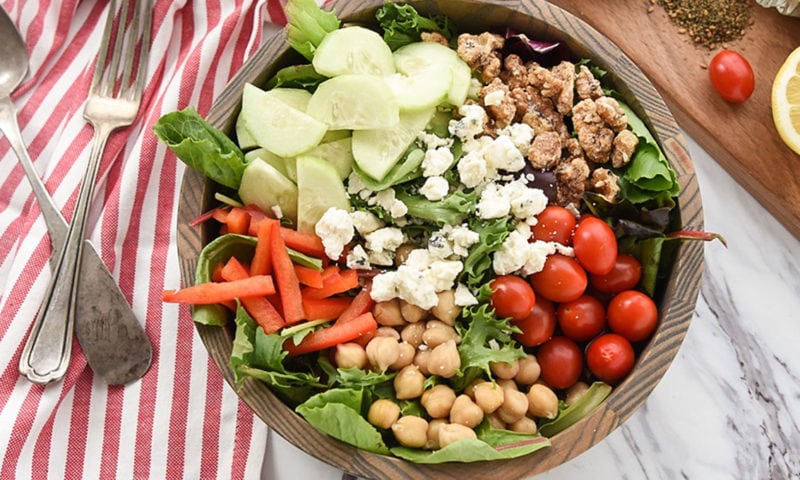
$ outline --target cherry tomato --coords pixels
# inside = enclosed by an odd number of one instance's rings
[[[586,353],[586,360],[589,370],[599,379],[606,382],[615,382],[626,376],[632,369],[635,359],[634,351],[629,341],[619,334],[609,333],[598,337],[589,344]]]
[[[546,299],[541,297],[536,299],[535,305],[530,313],[525,319],[515,322],[515,325],[521,329],[522,333],[513,334],[519,343],[525,346],[531,347],[540,345],[550,339],[555,331],[556,321],[556,312],[554,304]]]
[[[583,294],[588,284],[587,273],[575,259],[559,254],[553,254],[548,257],[541,271],[531,275],[530,280],[536,294],[555,302],[566,302],[574,300]]]
[[[627,290],[618,294],[609,302],[607,311],[609,328],[614,332],[623,336],[632,342],[648,339],[655,329],[657,324],[658,313],[656,304],[650,297],[641,292],[633,290]]]
[[[730,50],[722,50],[713,57],[708,67],[709,77],[713,86],[722,98],[730,102],[737,103],[743,102],[751,96],[754,90],[754,72],[748,61],[740,53]]]
[[[599,218],[593,216],[589,216],[582,219],[576,227],[573,240],[573,246],[576,258],[588,272],[601,275],[609,273],[614,267],[618,251],[616,236],[610,226]]]
[[[555,205],[550,205],[537,215],[537,223],[531,227],[534,239],[545,241],[554,241],[566,245],[571,245],[573,232],[576,224],[576,219],[570,211],[563,207]]]
[[[539,347],[536,357],[541,368],[541,378],[551,387],[562,389],[568,388],[577,382],[583,370],[583,354],[580,348],[574,341],[562,336],[557,336],[552,338]]]
[[[491,304],[498,316],[502,318],[509,317],[515,320],[522,320],[528,317],[536,302],[536,298],[533,290],[530,284],[523,279],[513,275],[504,275],[496,277],[492,282],[490,286],[492,290],[491,300]]]
[[[606,317],[605,310],[600,301],[588,294],[584,294],[577,299],[572,301],[560,304],[557,310],[557,314],[558,324],[565,336],[577,342],[582,342],[590,340],[602,332],[606,325]]]
[[[602,275],[590,274],[590,284],[597,290],[604,293],[616,293],[634,288],[638,283],[641,277],[642,269],[640,262],[634,257],[628,254],[619,254],[612,269],[609,273]]]

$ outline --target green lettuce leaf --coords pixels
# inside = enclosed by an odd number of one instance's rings
[[[265,89],[270,90],[274,88],[301,88],[313,92],[320,83],[328,78],[317,73],[312,64],[304,64],[302,65],[294,65],[282,68],[266,83]]]
[[[492,254],[501,248],[503,242],[515,226],[505,217],[487,222],[476,217],[472,217],[469,223],[470,229],[479,233],[479,242],[471,248],[467,257],[463,262],[464,266],[459,280],[467,285],[473,291],[480,289],[486,282],[486,275],[492,265]]]
[[[384,31],[384,39],[393,51],[402,46],[415,42],[420,41],[422,32],[437,32],[441,34],[450,42],[456,35],[455,27],[446,16],[425,17],[420,15],[411,5],[401,5],[393,3],[385,3],[376,13],[376,18]]]
[[[539,434],[550,437],[564,430],[578,421],[590,413],[605,400],[612,390],[611,386],[603,382],[598,381],[592,383],[588,390],[571,405],[559,410],[558,414],[555,418],[540,425],[539,430]]]
[[[234,374],[234,379],[238,386],[245,378],[240,374],[239,367],[251,363],[253,353],[255,349],[253,344],[255,339],[257,324],[237,300],[237,311],[234,320],[236,328],[232,346],[232,350],[229,361]]]
[[[439,201],[432,201],[419,194],[411,194],[398,188],[395,197],[405,203],[408,208],[408,215],[441,225],[458,225],[474,212],[479,197],[475,191],[470,192],[456,191]]]
[[[314,0],[289,0],[285,7],[285,11],[287,18],[287,37],[289,45],[307,59],[311,60],[315,51],[327,33],[339,29],[340,23],[334,12],[327,12],[321,9]]]
[[[500,319],[495,316],[488,303],[474,306],[467,307],[462,310],[463,322],[459,322],[456,327],[462,340],[458,347],[464,374],[460,378],[456,378],[454,382],[457,389],[463,388],[475,378],[481,374],[491,377],[490,362],[510,362],[526,356],[525,351],[513,341],[512,334],[519,331],[516,327],[511,326],[507,319]]]
[[[234,256],[241,261],[249,263],[254,253],[256,238],[244,235],[226,234],[213,240],[204,247],[199,256],[195,270],[195,283],[197,284],[209,282],[216,266],[227,261],[230,257]],[[210,305],[197,305],[192,307],[192,317],[194,322],[205,325],[222,326],[226,324],[228,317],[228,313],[224,306],[216,304]]]
[[[202,173],[217,183],[231,188],[238,189],[245,166],[244,154],[235,143],[220,131],[212,126],[203,119],[193,107],[188,107],[183,110],[169,113],[161,117],[153,128],[156,135],[180,160],[190,167]]]
[[[385,444],[379,431],[365,419],[362,413],[365,403],[370,400],[365,398],[366,393],[361,389],[344,389],[340,388],[326,391],[313,396],[296,408],[297,413],[304,417],[309,423],[319,430],[335,438],[361,449],[380,454],[388,454],[389,450]]]

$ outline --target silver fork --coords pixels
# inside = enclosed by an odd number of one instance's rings
[[[152,16],[151,0],[146,0],[140,5],[122,0],[117,18],[117,0],[112,0],[106,23],[99,56],[83,117],[93,126],[94,132],[88,165],[80,187],[78,199],[63,248],[49,285],[44,302],[35,320],[31,333],[23,350],[20,371],[35,383],[45,383],[62,378],[67,369],[71,356],[72,337],[74,329],[80,270],[87,221],[99,167],[108,137],[116,129],[131,125],[137,116],[141,100],[149,51]]]

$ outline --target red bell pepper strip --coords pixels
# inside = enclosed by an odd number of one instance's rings
[[[197,305],[214,304],[236,299],[270,295],[276,292],[271,276],[261,275],[219,283],[215,282],[201,283],[178,290],[164,290],[162,296],[163,302],[180,303],[185,303]]]
[[[324,286],[321,271],[300,265],[294,265],[295,272],[298,278],[300,284],[316,288],[321,288]]]
[[[250,217],[249,213],[244,208],[233,207],[228,213],[225,224],[226,223],[229,233],[240,234],[247,234],[248,232]]]
[[[329,276],[323,280],[323,286],[320,288],[307,288],[303,290],[303,297],[307,299],[320,299],[329,297],[333,295],[347,291],[358,286],[358,274],[356,270],[343,270],[337,274]]]
[[[327,258],[325,254],[324,247],[321,240],[318,236],[310,233],[304,233],[285,227],[281,227],[280,231],[285,243],[288,247],[305,254],[318,258],[323,259]]]
[[[257,241],[253,258],[251,262],[251,275],[259,275],[272,274],[272,265],[270,241],[271,235],[273,235],[278,224],[276,220],[268,219],[264,219],[258,223],[257,232]]]
[[[284,344],[284,348],[290,356],[299,355],[332,347],[336,345],[352,341],[361,336],[377,329],[378,325],[371,312],[367,312],[344,323],[335,323],[331,326],[311,333],[304,337],[299,345],[295,345],[291,339],[287,340]]]
[[[370,294],[371,284],[366,284],[361,290],[352,300],[348,308],[337,318],[336,323],[345,323],[362,314],[371,311],[375,303]]]
[[[283,239],[281,235],[270,235],[270,247],[273,266],[273,274],[275,278],[280,296],[284,318],[287,325],[292,325],[306,318],[303,310],[302,299],[299,281],[295,272],[293,264],[289,256]]]
[[[260,296],[258,297],[244,297],[240,298],[242,305],[255,322],[260,325],[266,334],[271,334],[283,327],[285,323],[283,318],[270,302],[266,296]],[[246,278],[248,274],[245,268],[235,257],[231,257],[226,264],[222,271],[222,275],[228,282]]]
[[[309,320],[326,319],[337,319],[350,305],[353,299],[348,297],[333,297],[322,299],[303,299],[303,305],[306,315]]]

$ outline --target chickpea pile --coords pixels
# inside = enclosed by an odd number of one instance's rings
[[[370,405],[367,419],[374,427],[391,431],[399,444],[409,448],[440,449],[460,439],[477,437],[475,429],[486,417],[493,428],[533,434],[537,432],[537,420],[554,418],[558,412],[559,399],[554,391],[539,380],[541,370],[535,356],[531,354],[512,363],[494,362],[490,364],[493,380],[476,379],[463,392],[457,392],[444,382],[425,388],[426,379],[433,374],[444,380],[454,377],[462,365],[457,346],[461,340],[454,326],[461,310],[454,302],[454,291],[440,292],[438,306],[428,311],[398,299],[377,303],[373,308],[373,314],[380,325],[375,336],[363,347],[357,343],[344,343],[335,347],[334,360],[339,368],[369,369],[380,372],[396,372],[393,383],[396,399],[401,400],[419,400],[427,416],[401,415],[401,406],[391,399],[379,399]],[[573,402],[589,386],[579,381],[567,393],[567,403]]]

